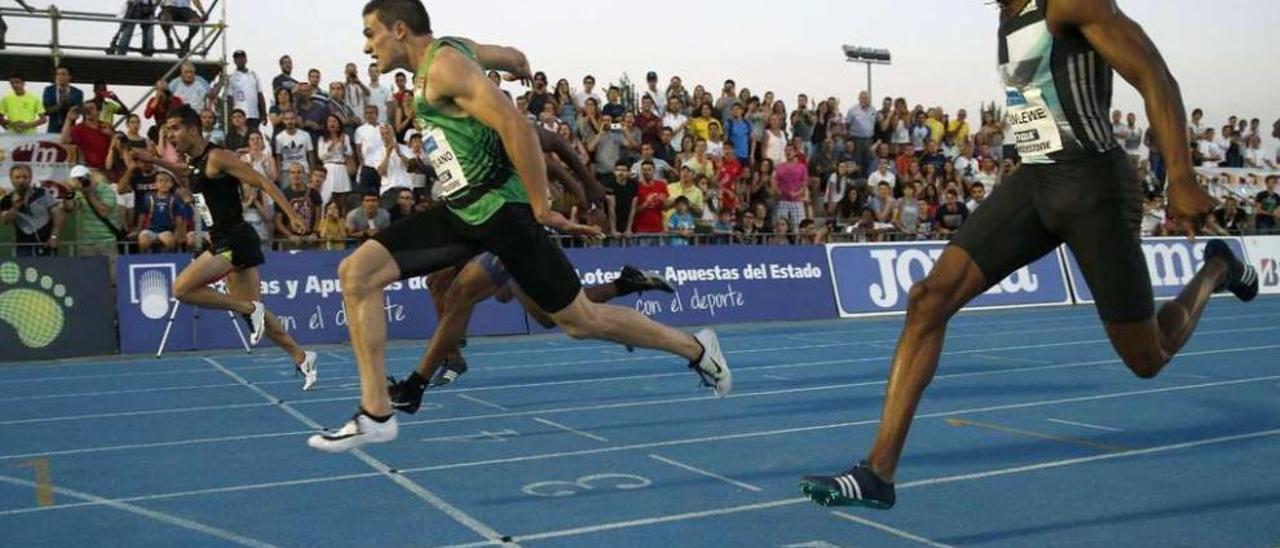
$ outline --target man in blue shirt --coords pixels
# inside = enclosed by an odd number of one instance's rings
[[[48,120],[48,133],[61,133],[66,122],[68,111],[73,107],[79,107],[83,105],[83,92],[79,89],[71,86],[71,71],[62,65],[55,69],[54,78],[54,84],[46,87],[43,92],[43,101]]]
[[[740,103],[735,103],[731,110],[731,117],[725,125],[725,129],[728,140],[732,143],[738,160],[746,165],[750,157],[751,125],[743,118],[744,108]]]
[[[846,119],[849,135],[853,138],[856,148],[855,154],[862,173],[869,173],[873,166],[874,155],[872,146],[876,123],[876,111],[871,105],[868,92],[861,92],[859,96],[859,104],[851,107],[847,114]]]

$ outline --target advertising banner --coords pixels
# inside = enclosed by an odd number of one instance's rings
[[[842,318],[863,317],[906,312],[908,304],[908,294],[913,285],[927,276],[943,253],[947,242],[921,242],[917,243],[851,244],[834,244],[826,246],[839,313]],[[1017,271],[974,300],[966,309],[1016,308],[1072,304],[1061,257],[1055,251]]]
[[[1154,296],[1157,300],[1174,298],[1196,274],[1204,264],[1204,249],[1209,239],[1199,238],[1193,242],[1184,237],[1144,238],[1142,246],[1152,283]],[[1067,264],[1076,301],[1081,304],[1090,304],[1094,302],[1092,293],[1073,254],[1066,249]],[[1242,258],[1247,257],[1243,240],[1239,238],[1223,238],[1235,253]]]
[[[1280,236],[1261,236],[1259,237],[1245,237],[1244,241],[1248,254],[1249,259],[1258,272],[1260,286],[1259,293],[1269,295],[1280,294]]]
[[[665,324],[676,326],[709,325],[746,322],[806,320],[834,318],[835,308],[822,246],[691,246],[687,247],[642,247],[570,249],[567,254],[575,266],[583,286],[612,283],[623,266],[630,265],[662,275],[675,287],[675,294],[651,292],[613,300],[611,304],[629,307]],[[532,332],[545,331],[530,320]]]
[[[3,351],[0,361],[32,360],[115,353],[117,348],[113,300],[110,289],[107,258],[103,257],[65,258],[36,258],[0,259],[0,347]]]
[[[117,304],[119,310],[121,350],[125,353],[148,353],[157,350],[167,320],[178,306],[166,350],[175,351],[202,349],[236,348],[241,345],[234,321],[245,329],[243,320],[220,311],[202,310],[171,300],[173,280],[192,259],[187,255],[138,255],[119,258]],[[280,320],[288,332],[301,344],[326,344],[347,342],[348,333],[337,269],[346,252],[268,252],[266,264],[260,267],[263,302]],[[424,339],[429,337],[437,322],[424,278],[414,278],[389,286],[383,295],[389,339]],[[477,307],[468,332],[475,335],[523,334],[527,332],[524,316],[518,304],[500,304],[491,301]],[[220,283],[216,287],[225,291],[225,284]]]

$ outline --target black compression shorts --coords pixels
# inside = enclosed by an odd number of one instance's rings
[[[1026,164],[1002,182],[961,228],[950,243],[965,250],[982,271],[989,286],[998,283],[1018,269],[1036,260],[1065,243],[1073,253],[1095,298],[1100,317],[1108,323],[1129,323],[1149,320],[1154,314],[1152,287],[1139,237],[1142,200],[1141,188],[1127,156],[1118,149],[1097,158],[1048,165]]]
[[[469,225],[445,208],[435,208],[411,215],[377,234],[374,239],[389,251],[400,269],[401,279],[421,276],[458,264],[487,250],[500,260],[512,277],[538,306],[552,314],[568,307],[581,291],[581,285],[575,269],[561,250],[551,239],[544,228],[536,221],[529,204],[507,203],[481,225]]]
[[[239,223],[224,230],[210,231],[211,246],[209,250],[214,256],[222,256],[228,259],[236,270],[244,270],[258,266],[266,262],[261,247],[261,240],[253,227],[246,223]]]

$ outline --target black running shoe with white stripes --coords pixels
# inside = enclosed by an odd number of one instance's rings
[[[460,376],[468,371],[468,367],[465,359],[459,353],[447,360],[441,367],[438,367],[428,387],[435,388],[442,387],[448,385],[457,380]]]
[[[826,506],[862,506],[875,509],[886,510],[892,508],[896,501],[894,484],[883,480],[872,470],[866,461],[862,461],[850,470],[835,476],[804,476],[799,484],[801,492],[819,505]]]
[[[1259,290],[1259,279],[1255,268],[1238,258],[1223,240],[1212,240],[1205,245],[1204,257],[1206,262],[1215,258],[1220,258],[1228,265],[1228,273],[1222,286],[1216,289],[1229,291],[1243,302],[1249,302],[1255,299]]]

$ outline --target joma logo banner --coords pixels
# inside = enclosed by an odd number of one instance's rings
[[[906,311],[909,291],[914,284],[924,279],[933,268],[945,249],[945,242],[926,242],[922,243],[828,245],[828,256],[839,307],[842,317],[853,317]],[[1071,304],[1062,261],[1058,253],[1054,252],[1023,268],[996,284],[972,302],[968,309],[1037,306]]]
[[[1204,250],[1207,244],[1208,239],[1199,239],[1193,242],[1185,238],[1152,238],[1143,240],[1142,247],[1146,266],[1151,282],[1154,296],[1158,299],[1173,298],[1187,285],[1204,264]],[[1077,261],[1071,252],[1067,251],[1068,269],[1077,301],[1081,303],[1094,303],[1093,296]],[[1226,238],[1226,244],[1241,258],[1247,257],[1244,241],[1240,238]]]

